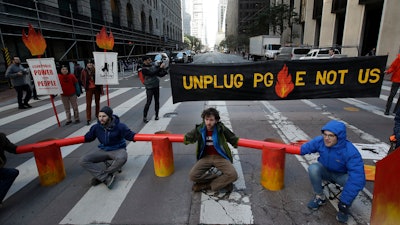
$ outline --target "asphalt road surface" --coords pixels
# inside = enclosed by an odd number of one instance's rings
[[[50,186],[41,186],[35,161],[32,153],[16,155],[8,154],[7,167],[14,167],[20,170],[20,174],[8,194],[0,211],[0,224],[6,225],[13,224],[173,224],[309,224],[339,224],[335,218],[337,210],[337,201],[333,200],[316,211],[310,211],[306,205],[313,195],[307,172],[307,165],[316,160],[316,155],[305,156],[286,154],[284,189],[277,191],[269,191],[260,184],[261,152],[256,149],[240,147],[234,150],[235,156],[234,165],[239,174],[239,179],[234,184],[234,191],[230,194],[207,192],[195,193],[191,191],[192,184],[187,176],[195,161],[195,145],[173,144],[174,162],[174,173],[167,177],[157,177],[154,173],[151,143],[145,142],[129,142],[127,149],[129,157],[127,162],[117,177],[114,187],[110,190],[103,184],[93,187],[90,184],[91,175],[81,168],[78,161],[82,155],[97,148],[98,142],[94,142],[61,147],[66,176],[60,183]],[[340,99],[323,99],[279,101],[201,101],[172,104],[169,76],[163,77],[161,83],[160,120],[154,121],[154,103],[150,106],[149,114],[150,122],[145,124],[141,121],[145,100],[145,90],[135,74],[127,72],[124,76],[120,76],[120,84],[109,87],[110,106],[114,109],[114,113],[135,132],[150,134],[160,130],[167,130],[176,134],[183,134],[194,128],[195,124],[201,122],[200,114],[206,107],[215,107],[221,112],[221,120],[240,137],[248,139],[263,140],[268,137],[281,139],[286,142],[293,142],[299,140],[308,140],[320,134],[321,127],[331,119],[341,120],[347,124],[348,139],[358,146],[366,164],[374,165],[375,161],[384,157],[389,147],[388,140],[394,124],[393,115],[385,116],[383,113],[390,87],[390,82],[384,81],[380,98]],[[16,101],[1,102],[0,130],[8,135],[11,140],[19,145],[34,143],[46,139],[82,136],[90,129],[85,123],[85,99],[83,94],[78,100],[81,123],[65,126],[65,114],[60,98],[55,97],[55,103],[62,126],[59,128],[48,96],[40,96],[40,100],[31,101],[32,109],[18,110]],[[373,190],[373,182],[367,182],[366,186],[356,199],[351,208],[351,217],[348,224],[369,224],[370,219]],[[252,62],[242,59],[239,55],[216,53],[195,54],[194,63],[248,63]],[[101,106],[107,105],[107,97],[102,95]],[[362,150],[363,146],[369,146],[374,152]]]

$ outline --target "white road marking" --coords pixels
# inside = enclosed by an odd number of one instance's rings
[[[5,198],[6,199],[14,194],[25,186],[29,183],[34,179],[38,177],[38,174],[35,160],[33,157],[28,160],[22,164],[15,168],[21,172],[18,176],[8,192]],[[22,138],[18,136],[14,133],[7,136],[14,142],[18,142],[19,140],[15,141],[15,139],[21,139],[21,140],[39,132],[48,127],[56,125],[56,123],[53,117],[41,122],[47,125],[45,125],[37,128],[36,130],[28,129],[27,130],[23,129],[17,132],[23,136]],[[78,148],[81,144],[77,145],[67,146],[61,148],[61,152],[63,157],[65,157]],[[91,127],[86,125],[67,137],[72,137],[81,136],[85,134],[89,129]],[[146,93],[142,92],[130,100],[130,105],[134,106],[135,105],[145,98],[145,94]],[[120,90],[121,91],[116,91],[109,95],[110,98],[124,93],[130,89],[125,88]],[[87,106],[84,104],[79,106],[80,110]],[[114,112],[121,112],[117,107]],[[59,116],[60,118],[63,113],[60,113]],[[105,101],[105,97],[104,99],[101,101]],[[29,127],[35,127],[33,125]]]
[[[122,173],[117,176],[115,185],[112,190],[108,190],[105,185],[100,185],[95,187],[91,187],[75,206],[69,212],[59,224],[88,224],[97,223],[101,224],[106,223],[110,223],[114,217],[132,186],[141,172],[152,152],[151,142],[137,142],[135,143],[131,143],[127,146],[128,160],[123,168]],[[172,118],[161,118],[157,121],[150,120],[139,133],[145,133],[150,134],[160,130],[165,130],[170,122]],[[160,108],[160,115],[173,111],[181,104],[172,104],[172,97]],[[127,106],[132,107],[139,101],[135,100],[122,104],[121,109],[128,110]],[[117,107],[116,112],[121,113]]]
[[[230,194],[228,199],[223,199],[213,196],[215,192],[208,192],[207,194],[201,193],[201,201],[200,224],[252,224],[254,221],[251,207],[250,198],[244,192],[234,191]],[[237,149],[230,146],[234,157],[234,161],[233,164],[238,174],[238,180],[234,184],[237,190],[244,190],[246,187],[243,173],[238,152]],[[215,107],[220,113],[221,120],[227,127],[233,131],[231,125],[227,108],[224,101],[210,101],[206,104]]]

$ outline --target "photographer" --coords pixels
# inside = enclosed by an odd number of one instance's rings
[[[159,78],[157,77],[162,77],[166,75],[168,73],[165,69],[165,63],[161,63],[160,67],[152,63],[152,59],[148,56],[143,56],[142,61],[143,59],[142,72],[142,73],[144,77],[144,83],[146,90],[146,95],[147,99],[146,104],[144,108],[143,115],[143,122],[146,123],[150,121],[147,118],[148,111],[153,97],[154,95],[155,105],[155,120],[159,120]]]

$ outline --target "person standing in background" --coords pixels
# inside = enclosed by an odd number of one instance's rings
[[[73,109],[75,123],[80,123],[78,106],[77,101],[77,95],[80,95],[80,91],[77,92],[76,88],[79,84],[78,85],[78,81],[74,75],[69,73],[68,69],[66,65],[62,65],[61,68],[61,74],[58,74],[59,80],[62,88],[63,94],[61,94],[61,99],[64,106],[65,111],[66,115],[66,124],[64,125],[68,125],[72,123],[71,117],[70,106],[71,105]]]
[[[80,93],[83,93],[81,75],[83,68],[76,60],[74,62],[73,60],[74,66],[74,74],[77,80],[78,80],[80,91]]]
[[[86,113],[87,125],[90,125],[92,118],[92,114],[91,110],[92,106],[92,100],[94,95],[95,105],[95,115],[97,116],[100,110],[100,97],[103,93],[103,85],[96,85],[95,82],[95,68],[93,60],[89,59],[87,63],[87,67],[86,68],[82,70],[81,77],[82,83],[85,89],[86,93]]]
[[[384,113],[385,115],[389,115],[394,96],[396,95],[398,90],[400,86],[400,54],[398,54],[397,57],[392,63],[388,70],[385,71],[385,74],[392,74],[391,79],[392,83],[391,87],[390,94],[387,100],[386,108]],[[400,101],[398,100],[395,107],[393,111],[393,113],[396,113],[399,108],[400,104]]]
[[[18,56],[14,56],[12,64],[8,67],[6,72],[5,75],[6,77],[11,79],[12,84],[17,93],[18,107],[19,109],[23,109],[30,108],[33,107],[28,103],[32,96],[32,92],[30,86],[28,82],[30,82],[29,73],[29,69],[25,69],[21,64],[20,58]],[[26,92],[25,98],[23,100],[23,92]]]

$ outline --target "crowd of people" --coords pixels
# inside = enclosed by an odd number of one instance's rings
[[[77,97],[84,92],[86,96],[86,124],[90,125],[93,119],[91,109],[94,96],[96,122],[84,136],[84,142],[91,142],[97,139],[99,143],[98,148],[94,149],[81,157],[79,161],[81,166],[92,174],[91,185],[95,186],[102,183],[111,189],[116,178],[116,172],[121,170],[127,161],[126,142],[133,141],[136,133],[130,130],[127,125],[121,122],[119,117],[113,113],[112,108],[105,106],[100,109],[100,97],[103,93],[103,86],[95,83],[95,68],[93,60],[88,60],[85,69],[75,62],[74,74],[70,73],[68,67],[63,65],[58,76],[62,89],[61,99],[65,109],[67,126],[72,123],[70,108],[72,106],[75,123],[81,123],[77,103]],[[300,146],[300,155],[319,153],[318,161],[309,165],[308,170],[309,177],[312,187],[313,197],[307,205],[311,210],[316,210],[327,202],[322,185],[324,181],[335,183],[341,186],[343,190],[339,198],[337,220],[344,223],[348,221],[349,209],[357,195],[364,187],[366,182],[365,178],[364,165],[361,155],[351,142],[347,140],[346,127],[343,122],[332,120],[321,128],[321,135]],[[238,174],[233,165],[233,155],[228,143],[237,148],[239,138],[221,122],[219,112],[214,108],[207,108],[201,114],[201,123],[184,135],[184,144],[196,144],[196,162],[189,172],[189,179],[193,182],[192,191],[197,192],[210,190],[230,192],[234,190],[234,183],[238,178]],[[153,97],[155,102],[155,120],[159,120],[159,77],[166,76],[165,64],[157,65],[153,64],[150,57],[144,55],[142,69],[147,99],[143,112],[143,123],[149,122],[147,116]],[[13,63],[7,70],[6,76],[10,78],[17,93],[18,109],[30,108],[29,101],[31,97],[31,91],[24,78],[29,74],[20,64],[20,60],[17,56],[13,58]],[[0,133],[0,204],[19,173],[17,169],[3,167],[6,163],[5,151],[15,154],[17,146],[10,141],[4,133]],[[400,81],[396,80],[400,74],[400,54],[385,73],[392,73],[393,89],[389,98],[385,113],[389,112],[393,96],[397,91]],[[396,125],[394,131],[396,136],[400,141],[400,112],[396,107]],[[24,98],[22,92],[27,92]]]

